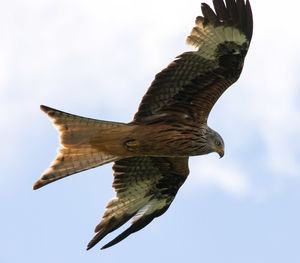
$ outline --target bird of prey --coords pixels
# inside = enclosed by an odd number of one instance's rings
[[[51,165],[34,184],[33,188],[37,189],[45,185],[73,174],[108,163],[113,161],[114,180],[112,185],[116,193],[116,197],[109,201],[102,219],[95,229],[96,234],[88,245],[87,249],[91,248],[107,235],[132,219],[130,227],[102,248],[107,248],[119,242],[131,234],[143,228],[155,218],[163,214],[168,209],[179,189],[186,179],[189,173],[188,162],[189,156],[202,155],[217,151],[221,158],[224,154],[224,142],[220,135],[206,124],[211,109],[223,92],[239,78],[250,43],[253,29],[252,13],[249,0],[213,0],[214,10],[204,2],[201,7],[203,15],[196,18],[196,24],[187,39],[187,43],[196,47],[195,51],[186,52],[180,55],[162,71],[158,73],[144,96],[134,117],[129,124],[91,119],[70,114],[44,106],[40,107],[52,120],[59,131],[61,147],[57,157]]]

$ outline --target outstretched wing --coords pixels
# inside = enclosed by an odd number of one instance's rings
[[[205,3],[201,5],[203,16],[196,17],[196,24],[186,42],[196,47],[197,51],[184,53],[176,58],[168,67],[156,75],[155,79],[141,101],[138,111],[135,115],[133,122],[150,122],[162,119],[171,121],[179,118],[190,119],[200,122],[206,122],[212,107],[225,90],[238,79],[243,67],[243,62],[248,50],[252,35],[253,25],[251,8],[248,0],[245,4],[244,0],[226,0],[226,6],[222,0],[213,0],[215,12]]]
[[[88,245],[87,249],[90,249],[108,234],[118,228],[132,218],[131,226],[126,230],[102,248],[107,248],[119,242],[131,234],[141,229],[151,222],[154,218],[163,214],[169,207],[179,189],[184,182],[189,172],[188,167],[188,158],[142,157],[132,157],[116,161],[113,167],[114,173],[114,179],[113,186],[116,192],[116,197],[107,204],[106,210],[100,223],[95,229],[97,233]]]

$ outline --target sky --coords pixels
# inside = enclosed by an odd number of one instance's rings
[[[186,36],[190,33],[196,16],[200,14],[200,1],[158,0],[147,1],[45,0],[1,1],[0,18],[0,116],[1,129],[0,220],[0,262],[141,262],[228,262],[233,263],[300,262],[300,212],[299,208],[300,194],[300,51],[299,3],[291,0],[281,1],[277,0],[251,1],[254,19],[254,34],[241,77],[219,100],[210,114],[208,124],[222,135],[225,142],[225,156],[221,159],[215,154],[190,158],[190,176],[180,190],[169,210],[145,228],[114,247],[101,251],[99,248],[118,234],[119,230],[106,237],[101,244],[88,251],[85,246],[93,236],[94,227],[100,222],[107,201],[113,197],[111,164],[80,173],[33,191],[32,186],[52,161],[59,145],[58,134],[43,112],[38,109],[41,104],[86,117],[123,122],[129,122],[136,111],[141,98],[157,73],[165,67],[178,55],[191,49],[185,43]]]

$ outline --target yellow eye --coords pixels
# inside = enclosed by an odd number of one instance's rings
[[[221,142],[218,140],[216,140],[215,143],[216,146],[219,147],[221,146]]]

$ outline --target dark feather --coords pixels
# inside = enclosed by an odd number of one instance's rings
[[[247,20],[246,22],[247,24],[246,28],[247,28],[246,34],[248,39],[251,40],[253,32],[253,21],[252,12],[249,0],[247,0],[246,3],[246,13]]]
[[[102,247],[101,249],[104,249],[112,246],[118,243],[127,237],[131,234],[136,232],[140,230],[146,226],[150,223],[151,223],[154,218],[157,217],[161,216],[168,208],[169,206],[166,207],[158,211],[156,211],[150,215],[145,217],[143,217],[135,222],[127,229],[111,241]]]
[[[214,12],[209,5],[205,4],[207,3],[203,3],[201,4],[201,8],[204,18],[204,24],[211,23],[215,25],[217,25],[219,24],[219,20],[215,13]]]
[[[213,0],[214,7],[219,20],[228,20],[229,18],[228,10],[227,10],[225,5],[223,1],[224,0]]]
[[[229,13],[230,19],[233,23],[233,20],[235,23],[238,19],[238,12],[236,4],[234,0],[225,0],[227,9]]]
[[[159,216],[165,212],[173,200],[177,192],[189,173],[188,168],[188,158],[144,157],[132,157],[130,158],[122,159],[116,162],[113,167],[114,173],[114,179],[113,186],[116,192],[117,198],[111,201],[107,204],[106,210],[100,223],[95,229],[97,233],[89,243],[87,249],[92,248],[108,234],[115,230],[127,222],[130,218],[135,217],[130,227],[112,241],[103,247],[104,248],[111,246],[119,242],[131,234],[141,229],[151,222],[154,218]],[[138,215],[138,211],[146,207],[145,211]],[[146,206],[149,205],[149,212]]]
[[[115,230],[120,227],[128,221],[132,216],[133,215],[130,215],[124,214],[122,218],[120,220],[116,220],[116,219],[112,217],[109,222],[104,225],[103,227],[99,228],[97,233],[93,238],[88,244],[87,246],[87,250],[91,249],[93,247],[99,242],[109,233]]]
[[[180,120],[184,121],[188,119],[198,123],[206,123],[209,114],[213,106],[225,90],[239,78],[252,35],[253,25],[251,8],[248,0],[246,4],[241,0],[226,0],[226,7],[222,0],[214,0],[214,6],[216,13],[204,2],[201,7],[203,15],[196,18],[196,26],[189,37],[190,44],[200,45],[197,41],[206,41],[206,45],[216,45],[214,41],[210,39],[211,34],[218,34],[211,29],[210,37],[199,24],[203,24],[205,28],[210,24],[214,27],[223,26],[229,28],[236,28],[246,37],[245,43],[238,43],[240,49],[240,55],[226,54],[226,46],[228,42],[224,36],[224,42],[215,47],[215,50],[211,51],[207,48],[194,52],[186,52],[179,56],[165,69],[158,73],[141,102],[138,111],[134,117],[133,123],[153,123],[160,119],[165,122],[176,122]],[[202,33],[196,33],[202,30],[204,30]],[[228,48],[230,51],[234,49]]]
[[[245,23],[246,17],[246,12],[244,2],[244,0],[236,0],[237,2],[238,18],[238,22],[239,28],[240,28],[242,32],[246,32],[247,30],[246,25],[247,27],[247,23]]]

